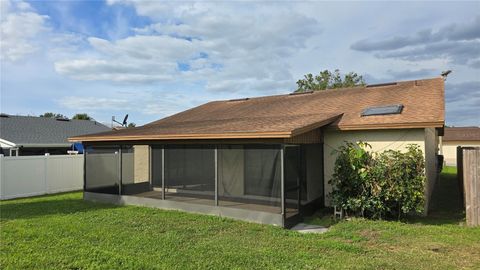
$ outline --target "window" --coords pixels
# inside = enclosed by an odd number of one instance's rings
[[[401,113],[403,109],[403,105],[402,104],[399,104],[395,105],[382,106],[374,107],[369,107],[363,110],[363,111],[360,116],[367,116],[380,115],[399,114]]]

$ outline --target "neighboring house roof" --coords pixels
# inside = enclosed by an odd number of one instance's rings
[[[8,142],[16,146],[33,147],[67,147],[71,145],[68,141],[69,137],[112,130],[106,126],[95,121],[81,120],[60,120],[52,118],[48,118],[28,116],[20,116],[0,114],[0,140]]]
[[[443,78],[429,79],[341,89],[336,89],[297,94],[292,94],[222,101],[214,101],[139,127],[71,138],[72,141],[97,141],[171,139],[212,139],[235,138],[289,138],[329,124],[331,128],[343,130],[353,130],[399,128],[444,127],[444,82]],[[404,105],[400,114],[361,116],[362,112],[369,107],[384,106],[398,104]]]
[[[445,142],[446,141],[479,141],[480,143],[480,127],[448,127],[450,128],[445,128],[445,131],[444,136],[442,140]]]

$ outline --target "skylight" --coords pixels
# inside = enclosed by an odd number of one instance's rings
[[[383,106],[373,107],[369,107],[363,110],[361,114],[361,116],[383,115],[395,114],[399,114],[401,113],[403,109],[403,105],[401,104],[398,104],[394,105]]]

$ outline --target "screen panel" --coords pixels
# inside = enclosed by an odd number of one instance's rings
[[[285,213],[287,218],[299,213],[300,189],[301,179],[303,178],[302,171],[302,154],[301,147],[296,145],[286,145],[284,148],[284,176],[285,208]]]
[[[215,172],[214,147],[206,145],[167,145],[165,149],[165,199],[181,201],[200,204],[214,204],[215,192]]]
[[[281,189],[280,168],[280,145],[221,145],[218,149],[218,191],[219,205],[225,207],[229,207],[273,213],[281,213],[281,200],[280,195]]]
[[[280,148],[273,146],[248,146],[245,150],[245,193],[251,195],[280,198],[280,172],[281,168],[280,163]]]
[[[149,194],[152,190],[150,180],[150,146],[146,145],[124,145],[121,152],[122,156],[121,163],[122,165],[121,170],[122,174],[121,176],[122,188],[121,190],[123,195],[135,195],[152,197],[153,194]]]
[[[152,146],[151,150],[152,152],[151,156],[152,158],[152,186],[155,188],[161,188],[162,186],[162,146]]]
[[[92,192],[114,194],[119,194],[120,176],[119,165],[120,167],[120,156],[119,147],[106,147],[90,146],[85,149],[86,154],[85,159],[85,191]]]
[[[308,145],[303,145],[304,149],[305,161],[305,189],[303,189],[304,185],[302,183],[302,203],[308,203],[323,198],[324,188],[323,161],[323,144],[306,144]]]

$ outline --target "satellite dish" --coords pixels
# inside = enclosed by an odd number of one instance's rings
[[[116,121],[114,116],[112,116],[112,122],[114,122],[119,124],[124,127],[127,127],[127,124],[128,114],[126,114],[122,123],[121,123],[117,121]],[[113,123],[112,124],[113,127]]]

